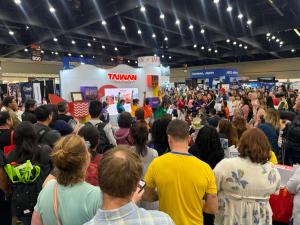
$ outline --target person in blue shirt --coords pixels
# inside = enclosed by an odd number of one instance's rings
[[[117,110],[119,114],[125,111],[124,104],[125,106],[125,100],[123,99],[121,99],[120,95],[120,91],[118,94],[118,97]]]

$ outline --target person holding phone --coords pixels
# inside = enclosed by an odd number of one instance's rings
[[[129,148],[122,146],[117,146],[115,149],[105,152],[98,166],[98,179],[100,188],[103,193],[103,205],[97,212],[94,218],[84,225],[103,224],[101,225],[118,224],[128,225],[137,224],[150,225],[155,224],[174,225],[174,223],[168,215],[162,212],[156,211],[150,211],[140,208],[134,203],[141,199],[142,194],[144,193],[143,189],[146,184],[142,179],[143,173],[143,165],[140,157]]]

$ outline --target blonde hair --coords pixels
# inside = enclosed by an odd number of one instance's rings
[[[71,185],[78,183],[83,180],[84,180],[86,171],[84,169],[85,166],[87,166],[89,159],[88,150],[85,143],[84,139],[77,135],[72,134],[64,137],[57,142],[54,147],[53,151],[51,155],[53,162],[55,166],[54,172],[58,183],[66,186]]]
[[[265,118],[265,122],[271,124],[275,129],[279,131],[280,127],[280,117],[278,111],[277,111],[274,109],[267,109]]]

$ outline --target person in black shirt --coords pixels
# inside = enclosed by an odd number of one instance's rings
[[[9,113],[5,111],[1,111],[3,112],[0,112],[0,151],[3,152],[5,146],[9,146],[12,144],[11,141],[12,130],[11,129],[13,125],[13,122]]]
[[[57,104],[58,111],[58,115],[57,120],[63,120],[67,123],[69,123],[70,120],[74,118],[73,117],[69,115],[67,115],[68,111],[68,103],[66,101],[62,101]]]
[[[212,108],[209,111],[209,118],[207,120],[209,124],[210,125],[216,128],[217,127],[219,122],[221,119],[219,115],[217,115],[216,109]]]
[[[34,112],[35,112],[36,105],[36,101],[32,99],[28,99],[25,103],[25,111],[22,115],[22,121],[28,121],[32,123],[33,124],[37,122],[37,119]]]

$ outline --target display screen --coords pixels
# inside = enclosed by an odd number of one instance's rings
[[[105,89],[105,94],[106,100],[109,106],[108,105],[108,109],[107,109],[110,115],[116,115],[118,114],[117,109],[118,96],[120,92],[120,98],[125,100],[125,104],[124,107],[127,112],[131,112],[131,103],[132,99],[139,98],[138,92],[138,88],[107,88],[109,89]],[[132,94],[133,92],[133,96]]]

